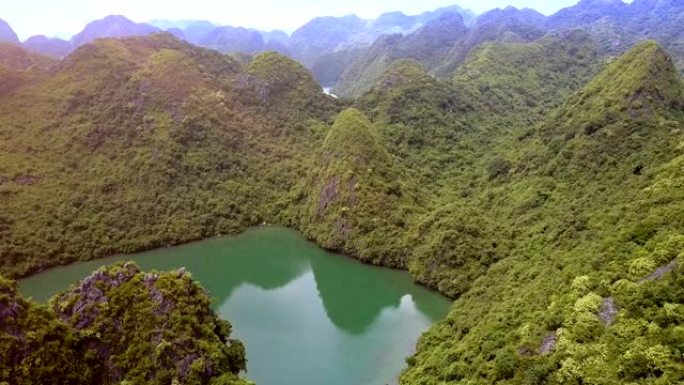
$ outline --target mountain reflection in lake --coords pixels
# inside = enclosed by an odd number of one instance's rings
[[[215,299],[214,308],[233,324],[234,336],[245,342],[248,358],[248,377],[260,385],[299,384],[304,385],[335,384],[344,385],[355,384],[380,385],[394,382],[405,364],[403,359],[410,354],[419,335],[435,321],[445,316],[450,303],[447,299],[412,283],[406,273],[364,265],[352,259],[322,250],[294,231],[279,227],[253,228],[238,236],[216,238],[177,247],[154,250],[134,255],[120,256],[53,269],[20,281],[21,292],[42,302],[100,266],[126,260],[135,260],[143,270],[170,270],[185,266]]]

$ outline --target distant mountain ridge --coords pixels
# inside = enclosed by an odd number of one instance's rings
[[[605,56],[621,55],[630,47],[644,39],[654,39],[670,51],[679,70],[684,70],[684,11],[684,2],[676,0],[635,0],[629,4],[619,0],[583,0],[573,6],[565,8],[548,17],[532,9],[519,9],[510,6],[503,9],[495,9],[478,16],[462,36],[443,40],[440,44],[440,53],[426,53],[426,42],[410,45],[410,40],[415,40],[429,28],[434,29],[433,36],[446,37],[452,28],[459,28],[460,21],[445,22],[440,25],[428,24],[409,35],[379,38],[367,51],[349,52],[348,63],[338,75],[333,92],[343,96],[357,96],[368,90],[373,82],[392,61],[402,59],[414,59],[419,61],[433,74],[440,77],[450,77],[475,47],[485,42],[528,42],[535,41],[550,33],[555,33],[580,28],[586,30],[591,36],[600,52]],[[439,41],[435,37],[430,41]]]
[[[344,96],[357,96],[368,90],[374,82],[393,61],[401,59],[414,59],[423,64],[429,71],[441,76],[448,76],[463,62],[470,51],[479,44],[486,41],[498,41],[519,42],[532,41],[544,37],[545,31],[536,25],[544,20],[543,15],[529,9],[519,10],[513,7],[509,7],[503,10],[498,9],[490,11],[477,17],[469,28],[460,14],[453,12],[445,13],[416,31],[404,36],[400,35],[386,36],[376,41],[367,52],[359,52],[352,64],[348,66],[340,76],[334,93]]]
[[[364,19],[355,15],[348,15],[339,17],[327,16],[314,18],[296,30],[291,35],[279,30],[267,31],[231,26],[219,26],[208,21],[194,20],[151,20],[149,24],[194,44],[228,53],[232,52],[255,53],[274,50],[292,57],[300,61],[311,69],[322,56],[329,55],[339,50],[355,49],[368,47],[381,36],[391,34],[409,34],[427,23],[446,13],[457,12],[462,15],[466,23],[471,23],[476,15],[471,11],[455,5],[416,15],[407,15],[401,12],[393,12],[383,13],[375,19]],[[260,41],[256,33],[262,35]]]
[[[620,0],[582,0],[577,5],[563,9],[547,18],[545,26],[550,29],[555,30],[572,28],[584,28],[590,30],[604,50],[614,55],[622,54],[633,45],[644,39],[654,39],[663,45],[673,55],[676,66],[680,71],[684,70],[684,12],[684,2],[680,0],[634,0],[630,3],[626,3]]]
[[[395,60],[416,59],[433,75],[448,79],[464,61],[473,48],[485,42],[528,42],[538,40],[547,34],[578,28],[587,30],[595,41],[599,51],[606,56],[618,56],[643,39],[655,39],[672,54],[676,68],[684,71],[684,3],[680,0],[635,0],[630,3],[619,0],[581,0],[575,5],[562,9],[548,17],[532,9],[509,7],[489,11],[477,16],[472,12],[456,5],[414,15],[407,15],[401,12],[387,12],[374,19],[364,19],[355,15],[316,17],[289,35],[282,31],[261,31],[247,28],[216,25],[208,21],[196,20],[153,20],[148,23],[138,23],[119,15],[113,15],[91,22],[68,42],[36,35],[23,43],[24,47],[33,52],[59,59],[69,54],[73,49],[99,38],[116,38],[147,35],[166,30],[178,38],[196,45],[228,53],[256,54],[267,51],[275,51],[300,61],[313,72],[319,82],[342,96],[357,96],[370,88],[374,81]],[[0,19],[0,40],[15,44],[21,44],[9,25]]]

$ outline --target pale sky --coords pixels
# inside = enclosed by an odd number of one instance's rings
[[[137,22],[143,22],[155,19],[188,19],[209,20],[218,24],[249,27],[266,30],[281,29],[290,32],[316,16],[340,16],[353,13],[365,18],[372,18],[384,12],[393,11],[401,11],[407,14],[415,14],[445,6],[457,4],[479,13],[498,7],[504,7],[508,5],[533,8],[545,14],[551,14],[561,8],[573,5],[579,0],[357,0],[175,0],[0,0],[0,17],[9,23],[22,40],[36,34],[42,34],[67,38],[80,31],[90,21],[112,14],[121,14]]]

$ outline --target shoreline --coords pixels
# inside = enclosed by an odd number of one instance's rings
[[[452,304],[456,299],[446,295],[435,288],[414,279],[406,268],[371,263],[343,250],[332,249],[322,246],[314,239],[305,235],[298,229],[289,226],[261,221],[261,223],[248,226],[243,229],[233,233],[229,232],[217,234],[213,236],[199,238],[161,246],[143,247],[136,251],[121,253],[115,253],[103,256],[99,256],[87,259],[77,259],[68,263],[48,265],[38,270],[22,275],[9,278],[18,282],[51,270],[67,267],[77,263],[86,262],[90,262],[112,258],[131,256],[136,254],[158,250],[164,250],[193,244],[219,238],[230,237],[237,237],[251,231],[257,231],[268,228],[277,227],[295,232],[308,242],[319,248],[337,256],[341,256],[355,262],[363,265],[382,268],[401,272],[406,274],[413,283],[420,286],[449,300]]]

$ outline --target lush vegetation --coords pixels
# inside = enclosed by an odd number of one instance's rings
[[[426,261],[437,259],[456,273],[444,273],[445,268],[437,268],[436,280],[426,281],[448,293],[461,294],[448,318],[422,337],[417,355],[411,358],[402,382],[410,384],[464,383],[559,384],[680,383],[684,377],[680,309],[683,304],[681,295],[681,204],[678,178],[672,168],[680,159],[684,102],[682,82],[669,57],[656,43],[646,42],[606,67],[598,76],[538,124],[511,131],[492,146],[479,163],[481,171],[465,169],[454,180],[471,180],[470,186],[463,188],[457,215],[450,213],[435,223],[441,231],[424,231],[428,243],[444,247],[431,250]],[[506,248],[502,252],[488,245],[487,238]],[[492,224],[481,221],[491,220],[503,229],[491,233]],[[474,205],[478,211],[464,215],[466,205]],[[425,264],[416,261],[418,274],[423,273]],[[465,235],[429,240],[461,232]],[[453,204],[451,199],[440,199],[442,205]],[[477,242],[468,240],[469,234],[477,234]],[[455,219],[446,227],[444,221]]]
[[[53,297],[48,306],[38,305],[24,299],[18,294],[15,282],[0,277],[0,383],[21,384],[51,383],[56,384],[84,383],[111,384],[184,384],[247,385],[237,374],[246,369],[245,351],[240,341],[230,339],[231,323],[219,319],[210,308],[210,298],[201,286],[186,271],[141,273],[134,263],[126,263],[100,269],[68,290]]]
[[[11,276],[26,274],[48,266],[120,252],[127,252],[238,231],[264,221],[274,221],[278,206],[306,170],[313,144],[311,133],[318,135],[335,110],[335,100],[324,95],[309,73],[290,59],[267,53],[246,64],[230,57],[182,43],[166,34],[147,38],[134,38],[125,41],[103,40],[77,50],[49,74],[39,73],[1,100],[0,223],[2,272]]]
[[[657,42],[642,42],[620,58],[605,60],[590,32],[566,31],[532,41],[494,42],[477,45],[447,79],[438,79],[425,70],[425,60],[386,60],[366,93],[356,100],[338,101],[322,93],[312,75],[296,62],[272,52],[249,57],[229,56],[188,45],[166,34],[120,40],[100,40],[47,67],[17,65],[10,59],[1,60],[12,84],[0,96],[0,272],[15,278],[50,266],[234,232],[265,221],[291,225],[323,246],[347,252],[363,261],[408,269],[415,279],[456,299],[451,314],[423,336],[400,381],[405,384],[619,384],[669,384],[684,381],[683,289],[684,207],[682,168],[684,160],[684,85],[671,57]],[[102,317],[115,318],[122,310],[132,323],[164,316],[166,305],[155,307],[156,294],[144,291],[145,276],[129,265],[96,273],[97,287],[109,300],[83,308],[80,302],[88,281],[55,299],[47,310],[19,299],[11,283],[3,282],[9,308],[31,309],[0,336],[17,345],[17,331],[41,327],[34,343],[46,346],[35,353],[69,362],[22,375],[51,376],[56,369],[111,380],[211,383],[208,367],[220,368],[228,383],[242,366],[238,344],[225,345],[226,329],[216,338],[210,332],[213,316],[205,312],[206,298],[173,307],[171,315],[204,324],[202,340],[175,344],[143,329],[114,341],[115,324],[102,325]],[[153,287],[202,293],[183,272],[156,280]],[[178,371],[175,349],[198,354],[188,371]],[[141,309],[119,308],[117,293],[140,302]],[[92,329],[99,340],[79,346],[82,332]],[[103,368],[101,345],[117,358]],[[186,335],[185,322],[178,322],[167,333]],[[118,274],[131,278],[118,287],[109,283]],[[440,51],[426,67],[433,71],[444,53]],[[63,336],[68,343],[57,346],[43,342]],[[206,361],[223,353],[232,360]],[[74,355],[98,362],[69,359]]]

